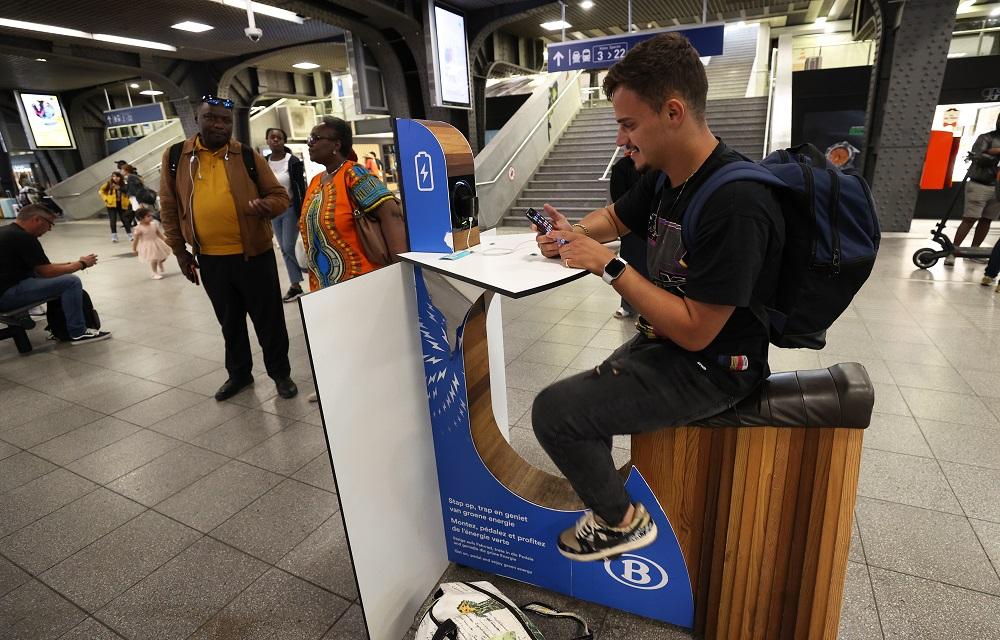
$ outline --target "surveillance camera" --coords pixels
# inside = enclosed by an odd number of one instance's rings
[[[256,43],[260,41],[263,35],[262,29],[254,27],[248,27],[244,29],[245,36],[252,42]]]

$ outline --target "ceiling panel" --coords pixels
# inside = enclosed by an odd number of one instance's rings
[[[708,5],[708,21],[751,19],[766,16],[789,16],[788,25],[804,20],[811,3],[822,8],[824,2],[804,0],[790,2],[786,0],[709,0]],[[572,25],[567,31],[567,39],[571,39],[570,32],[582,32],[599,29],[612,33],[619,29],[623,31],[627,30],[628,14],[627,3],[621,0],[594,0],[594,6],[588,10],[582,9],[577,0],[572,0],[566,4],[566,20]],[[663,27],[697,23],[701,20],[703,0],[633,0],[632,5],[633,14],[632,22],[641,29],[651,22]],[[560,19],[560,8],[558,3],[554,3],[528,17],[504,26],[503,30],[518,36],[546,38],[551,41],[562,37],[559,31],[548,31],[540,27],[541,23]]]
[[[348,71],[348,65],[346,45],[338,42],[332,43],[321,43],[278,52],[255,64],[259,68],[272,70],[304,73],[309,71],[304,71],[293,68],[292,65],[299,62],[312,62],[321,66],[314,71],[344,72]]]
[[[6,34],[32,37],[61,42],[83,43],[119,50],[125,49],[191,60],[209,60],[256,53],[332,37],[344,33],[339,28],[309,19],[300,24],[256,14],[256,25],[264,31],[260,43],[251,43],[242,32],[247,27],[247,16],[244,10],[205,0],[145,0],[129,2],[81,2],[77,0],[51,0],[47,2],[0,3],[0,18],[14,19],[75,29],[90,33],[104,33],[165,43],[177,47],[177,52],[166,52],[149,49],[137,49],[121,45],[0,27],[0,39]],[[212,30],[197,34],[170,28],[174,24],[189,20],[213,26]]]
[[[85,88],[118,81],[127,78],[130,73],[92,66],[86,63],[71,63],[50,61],[41,63],[32,58],[0,54],[0,88],[14,88],[18,89],[57,92]]]

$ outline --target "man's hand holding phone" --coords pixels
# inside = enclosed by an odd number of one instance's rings
[[[528,209],[526,215],[532,222],[532,227],[538,234],[536,241],[542,254],[548,258],[559,257],[559,247],[566,242],[546,235],[552,231],[560,231],[573,232],[572,226],[564,216],[549,204],[544,204],[545,216],[533,209]]]

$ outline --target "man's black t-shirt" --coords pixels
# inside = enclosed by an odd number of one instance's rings
[[[769,188],[759,183],[740,181],[722,186],[708,199],[700,214],[693,247],[685,247],[681,236],[684,214],[693,194],[722,165],[744,159],[720,141],[708,159],[683,185],[673,187],[667,182],[658,194],[655,187],[663,173],[649,171],[637,185],[615,203],[615,213],[632,232],[647,238],[649,278],[658,286],[675,295],[711,304],[736,306],[735,310],[718,335],[701,353],[727,369],[740,370],[745,369],[767,375],[768,332],[766,325],[750,310],[750,304],[770,301],[776,286],[785,234],[784,222],[779,204]],[[640,318],[640,330],[651,331],[651,327]]]
[[[16,224],[10,224],[0,229],[0,296],[4,293],[7,289],[28,278],[35,276],[34,270],[37,266],[50,264],[37,237],[32,235]]]

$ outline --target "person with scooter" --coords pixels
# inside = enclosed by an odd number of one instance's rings
[[[979,247],[986,238],[992,222],[1000,217],[1000,203],[995,196],[998,164],[1000,160],[1000,115],[994,130],[980,135],[974,144],[970,153],[971,164],[965,187],[965,206],[961,223],[956,231],[954,245],[957,249],[975,224],[976,228],[971,246]],[[950,254],[945,259],[945,266],[953,266],[955,262],[955,254]]]

